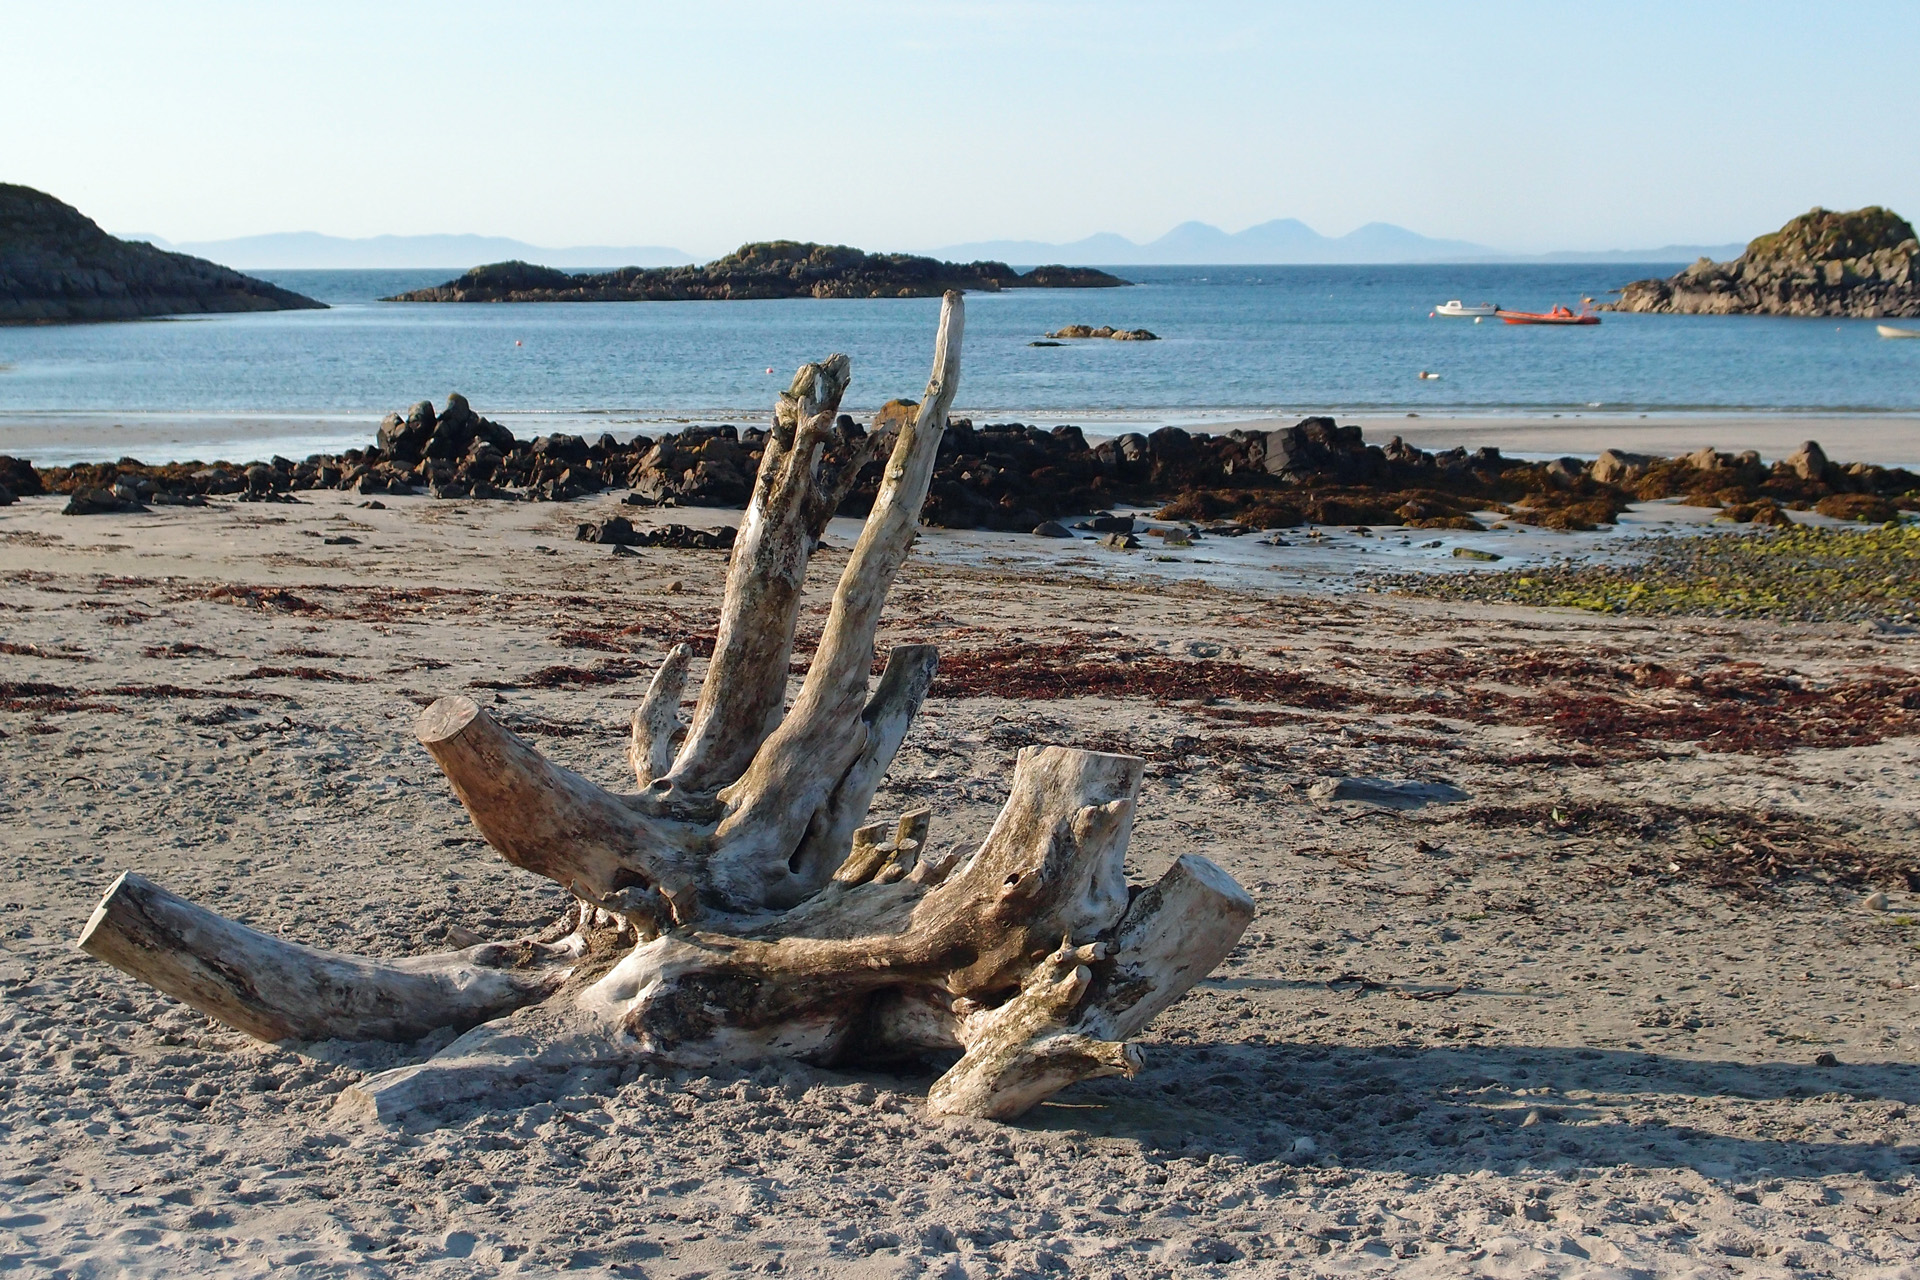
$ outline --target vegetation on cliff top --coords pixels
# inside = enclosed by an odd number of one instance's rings
[[[1786,263],[1821,263],[1861,258],[1882,250],[1896,250],[1916,238],[1912,225],[1892,211],[1877,205],[1849,212],[1835,212],[1816,207],[1808,213],[1792,219],[1778,231],[1758,236],[1749,243],[1743,257]]]
[[[1724,264],[1703,259],[1671,278],[1634,281],[1624,287],[1612,309],[1632,312],[1877,317],[1920,316],[1920,244],[1910,223],[1890,210],[1873,205],[1846,213],[1817,208],[1786,223],[1780,230],[1754,238],[1740,257]]]
[[[205,260],[114,238],[76,209],[43,192],[20,185],[0,184],[0,324],[113,320],[173,314],[322,308],[322,303]]]
[[[934,297],[950,289],[992,291],[1014,288],[1117,287],[1131,283],[1094,269],[1044,265],[1022,275],[1001,262],[950,263],[910,254],[870,254],[856,248],[787,241],[750,243],[706,265],[662,268],[622,268],[611,272],[575,274],[519,261],[478,266],[444,285],[400,294],[388,301],[423,302],[651,301],[792,298]]]

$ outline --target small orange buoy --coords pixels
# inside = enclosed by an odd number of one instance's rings
[[[521,347],[523,344],[521,340],[515,340],[514,346]]]
[[[767,367],[765,371],[766,375],[771,375],[775,372],[773,367]]]

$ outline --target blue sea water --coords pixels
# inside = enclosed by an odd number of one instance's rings
[[[1174,421],[1316,411],[1494,414],[1570,410],[1847,412],[1920,410],[1920,344],[1880,341],[1871,321],[1610,315],[1596,328],[1556,329],[1429,318],[1432,306],[1451,297],[1532,310],[1598,298],[1630,279],[1674,271],[1674,264],[1528,265],[1141,267],[1120,269],[1136,288],[1086,291],[1029,291],[969,295],[965,371],[957,410],[981,421]],[[69,414],[87,420],[158,415],[313,415],[362,436],[383,412],[458,389],[487,415],[547,415],[576,429],[603,421],[612,429],[674,417],[761,419],[796,364],[842,350],[855,364],[850,409],[869,409],[894,396],[918,396],[926,378],[938,300],[814,300],[607,304],[451,305],[379,303],[378,297],[446,279],[453,271],[264,271],[273,281],[332,303],[332,310],[0,329],[0,433],[9,419]],[[1072,322],[1151,328],[1162,342],[1084,342],[1045,348],[1027,345],[1048,330]]]

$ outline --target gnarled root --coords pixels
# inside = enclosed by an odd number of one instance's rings
[[[967,1052],[929,1091],[928,1106],[937,1113],[999,1119],[1016,1117],[1071,1083],[1104,1076],[1137,1074],[1144,1060],[1135,1046],[1100,1040],[1068,1029],[1075,1009],[1093,979],[1088,964],[1104,957],[1100,943],[1079,947],[1067,942],[1032,971],[1018,994],[1000,1006],[965,1018],[958,1034]]]
[[[440,1028],[472,1026],[552,995],[572,972],[585,947],[577,936],[557,942],[521,941],[483,944],[451,953],[383,960],[320,951],[258,932],[181,899],[140,876],[126,872],[109,889],[76,943],[79,948],[226,1024],[265,1040],[412,1040]]]
[[[861,437],[836,425],[851,369],[844,355],[803,367],[781,399],[731,563],[714,648],[690,723],[679,717],[692,652],[683,644],[668,655],[634,715],[628,755],[639,791],[616,795],[551,762],[465,697],[444,698],[423,712],[417,731],[486,840],[512,864],[551,878],[579,899],[565,924],[541,938],[394,961],[336,955],[284,942],[212,915],[129,874],[108,893],[80,945],[230,1025],[266,1039],[411,1039],[439,1027],[471,1028],[429,1062],[371,1077],[343,1098],[345,1109],[389,1121],[504,1092],[539,1074],[635,1059],[695,1066],[786,1056],[825,1064],[880,1061],[933,1048],[962,1054],[929,1095],[935,1112],[1010,1118],[1074,1081],[1140,1069],[1141,1056],[1125,1042],[1229,953],[1253,915],[1253,901],[1213,863],[1182,857],[1156,887],[1132,895],[1123,868],[1143,763],[1132,757],[1044,746],[1020,752],[1007,802],[984,841],[965,859],[935,853],[926,810],[887,826],[870,821],[870,804],[930,685],[938,658],[930,645],[894,648],[876,686],[870,678],[881,609],[911,546],[958,380],[964,323],[960,295],[946,296],[926,394],[897,432]],[[805,681],[783,715],[794,632],[810,552],[863,461],[890,447],[871,514],[841,576]],[[828,442],[853,443],[836,469],[822,463]]]

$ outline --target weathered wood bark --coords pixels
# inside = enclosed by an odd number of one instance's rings
[[[585,951],[581,940],[487,943],[450,953],[383,960],[327,952],[291,943],[228,920],[174,895],[136,874],[124,873],[108,891],[79,937],[78,947],[228,1025],[264,1040],[411,1040],[441,1028],[471,1026],[550,996],[563,984]]]
[[[731,564],[715,647],[689,725],[679,715],[692,653],[682,644],[669,653],[633,716],[628,755],[639,791],[615,795],[552,763],[464,697],[444,698],[423,712],[417,732],[483,835],[509,862],[557,881],[581,900],[564,925],[537,939],[396,962],[315,952],[226,922],[128,875],[106,898],[82,946],[223,1021],[266,1039],[410,1038],[439,1027],[473,1027],[428,1061],[367,1079],[342,1100],[347,1111],[398,1121],[583,1064],[635,1060],[697,1066],[783,1056],[824,1063],[881,1062],[930,1051],[960,1054],[928,1096],[933,1111],[1009,1119],[1077,1080],[1139,1070],[1141,1053],[1127,1041],[1227,956],[1253,915],[1253,901],[1212,862],[1183,856],[1155,887],[1130,891],[1122,868],[1143,767],[1137,758],[1046,746],[1021,751],[1001,816],[972,853],[935,849],[935,815],[923,810],[876,823],[870,803],[930,686],[938,659],[930,645],[894,648],[876,685],[870,678],[881,609],[910,548],[958,382],[964,318],[959,296],[947,295],[928,388],[910,423],[862,438],[833,425],[851,373],[843,355],[801,368],[781,402]],[[788,669],[809,556],[866,455],[888,448],[875,505],[842,573],[806,678],[787,707]],[[822,463],[830,440],[842,465]]]

